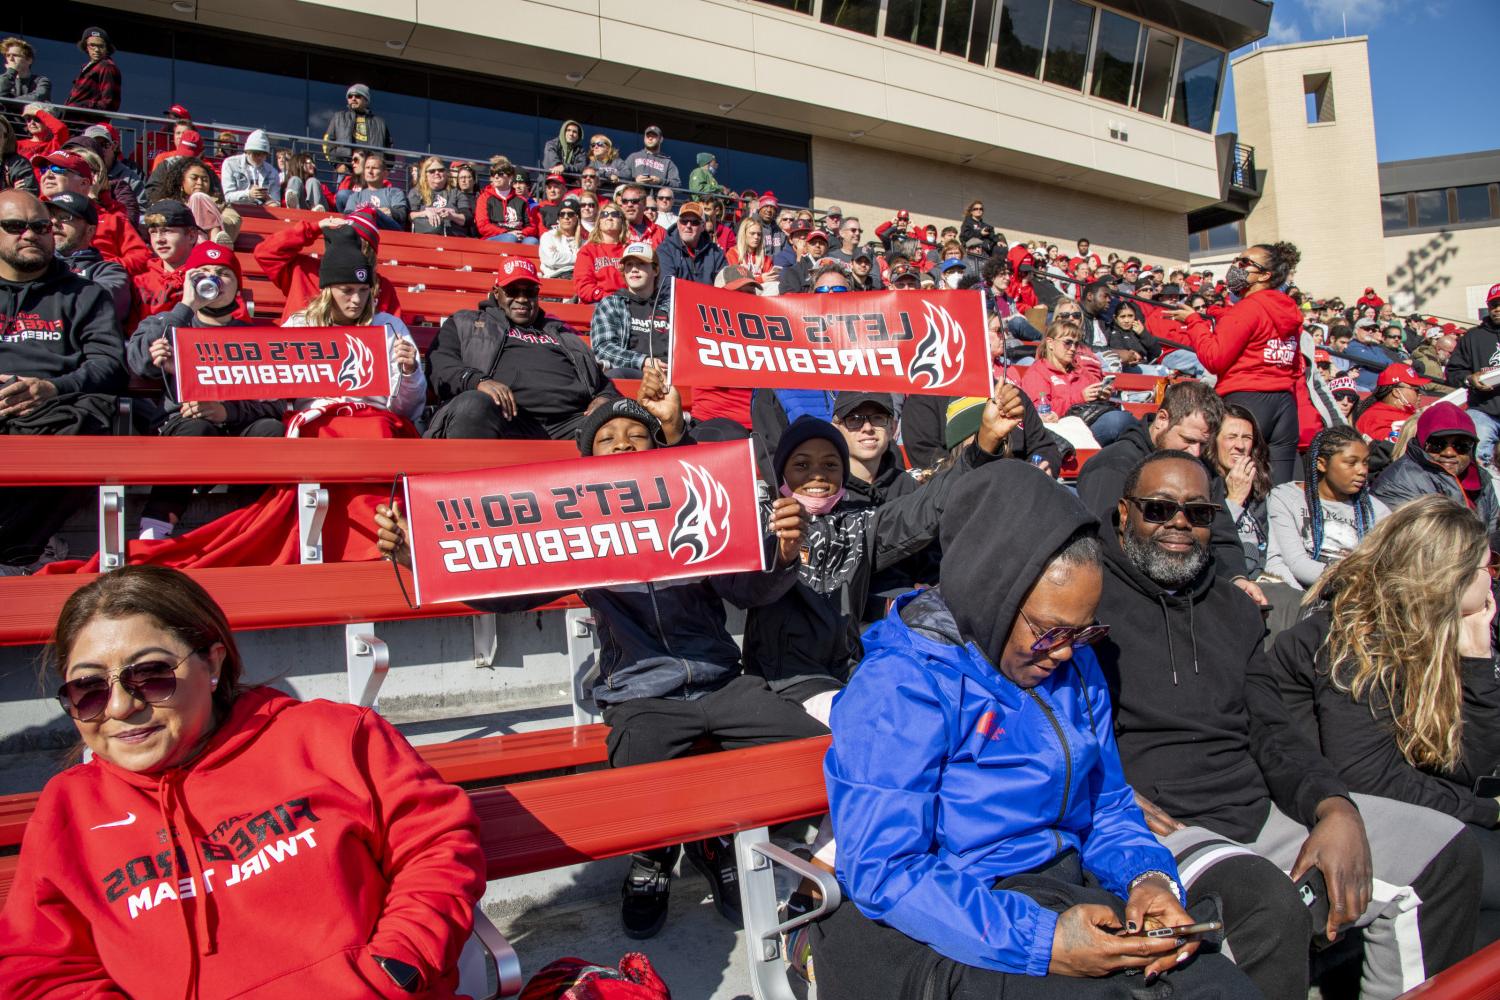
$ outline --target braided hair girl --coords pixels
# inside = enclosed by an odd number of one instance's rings
[[[1318,559],[1324,544],[1324,520],[1323,503],[1320,491],[1332,494],[1328,498],[1353,503],[1356,534],[1361,540],[1374,524],[1375,516],[1368,480],[1368,446],[1358,431],[1345,425],[1325,429],[1315,436],[1307,451],[1304,493],[1311,519],[1311,558]],[[1334,463],[1347,448],[1349,453],[1339,466]]]
[[[1326,428],[1316,435],[1307,452],[1304,481],[1283,484],[1273,489],[1267,509],[1271,536],[1266,569],[1292,585],[1305,588],[1316,582],[1326,567],[1357,546],[1374,524],[1390,510],[1369,492],[1369,446],[1356,429],[1345,425]]]

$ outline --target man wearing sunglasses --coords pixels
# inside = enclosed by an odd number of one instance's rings
[[[1468,389],[1467,405],[1479,435],[1479,457],[1481,462],[1493,468],[1493,454],[1500,437],[1500,381],[1494,380],[1500,364],[1500,282],[1489,287],[1486,296],[1486,312],[1481,322],[1457,338],[1457,345],[1447,363],[1445,382],[1454,386],[1462,386]]]
[[[1110,635],[1094,647],[1111,689],[1114,728],[1124,772],[1154,834],[1173,854],[1191,906],[1213,893],[1222,899],[1225,937],[1237,964],[1268,997],[1304,997],[1308,991],[1308,941],[1366,926],[1362,994],[1391,999],[1469,950],[1469,943],[1444,939],[1445,930],[1472,920],[1473,896],[1462,883],[1475,855],[1452,818],[1422,808],[1351,792],[1336,770],[1295,727],[1262,659],[1263,619],[1252,604],[1211,570],[1209,528],[1218,513],[1207,470],[1197,455],[1161,449],[1134,467],[1104,532],[1105,575],[1097,616],[1111,625]],[[1314,868],[1326,883],[1327,923],[1314,927],[1295,883]]]
[[[644,210],[647,197],[647,189],[637,184],[626,184],[617,189],[615,199],[622,213],[625,225],[623,237],[627,242],[648,242],[654,247],[659,247],[666,238],[667,234],[666,230],[648,218]]]
[[[705,207],[697,202],[687,202],[681,206],[676,224],[660,243],[658,249],[662,280],[676,278],[711,285],[719,271],[727,265],[726,255],[708,230]]]
[[[73,274],[65,262],[55,256],[54,224],[44,203],[25,191],[0,191],[0,434],[110,434],[116,400],[126,381],[123,338],[110,295],[99,286]],[[0,575],[28,567],[40,557],[50,537],[70,514],[78,498],[59,488],[21,488],[0,491]]]
[[[1447,495],[1475,512],[1491,532],[1496,529],[1500,507],[1491,478],[1480,469],[1477,451],[1481,440],[1471,413],[1447,402],[1437,402],[1426,408],[1418,418],[1414,444],[1384,470],[1373,485],[1371,493],[1393,510],[1405,502],[1429,494]]]

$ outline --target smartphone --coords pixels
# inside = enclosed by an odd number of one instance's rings
[[[1314,867],[1309,869],[1294,887],[1303,903],[1309,910],[1314,928],[1313,943],[1315,948],[1327,947],[1330,943],[1325,932],[1330,910],[1326,881],[1318,868]]]
[[[1116,374],[1106,374],[1101,380],[1101,384],[1111,390],[1116,379]]]
[[[1482,776],[1476,779],[1474,786],[1474,794],[1483,797],[1500,797],[1500,775],[1491,774]]]
[[[1145,931],[1144,936],[1148,938],[1175,938],[1179,937],[1190,938],[1217,932],[1223,929],[1223,921],[1213,920],[1178,926],[1157,928]]]

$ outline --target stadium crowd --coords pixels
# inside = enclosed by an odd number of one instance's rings
[[[325,165],[253,131],[215,160],[187,108],[173,106],[173,148],[143,167],[110,120],[122,84],[107,32],[90,27],[68,103],[56,106],[24,39],[5,38],[0,96],[24,101],[18,127],[0,119],[0,433],[107,436],[132,378],[134,433],[167,436],[343,436],[576,441],[582,457],[752,439],[762,482],[769,570],[584,590],[602,639],[597,687],[614,768],[681,756],[705,737],[728,749],[829,733],[828,810],[811,855],[838,877],[847,901],[790,943],[790,959],[829,997],[1129,997],[1163,977],[1181,997],[1306,997],[1317,953],[1339,939],[1358,959],[1361,996],[1391,999],[1500,937],[1500,676],[1495,650],[1496,446],[1500,441],[1500,283],[1472,328],[1396,312],[1369,287],[1353,301],[1296,287],[1296,246],[1248,246],[1221,275],[1098,250],[1088,239],[1011,241],[974,200],[955,226],[783,207],[773,193],[726,188],[712,153],[688,154],[652,125],[629,154],[572,120],[544,145],[477,164],[427,156],[392,174],[394,140],[369,88],[356,82],[322,138]],[[67,600],[51,646],[58,696],[93,759],[51,780],[31,820],[0,926],[0,992],[7,996],[300,993],[454,996],[454,963],[485,885],[474,811],[375,713],[250,687],[225,614],[185,572],[141,564],[100,577]],[[694,386],[689,412],[669,375],[673,279],[760,296],[954,288],[983,296],[995,388],[990,398]],[[222,403],[177,400],[171,328],[252,324],[239,236],[250,206],[320,211],[254,243],[249,259],[286,297],[282,326],[384,326],[390,394]],[[396,282],[382,279],[381,236],[397,230],[510,244],[489,292],[445,319],[425,353],[406,324]],[[707,876],[720,914],[741,919],[733,845],[716,838],[635,856],[621,891],[624,931],[645,940],[663,928],[679,855]],[[62,569],[57,536],[77,493],[30,486],[0,493],[0,575]],[[306,837],[317,894],[265,888],[273,876],[226,863],[269,835]],[[149,542],[177,534],[195,490],[155,487],[136,529]],[[379,556],[410,562],[403,510],[381,502],[369,526]],[[123,907],[124,885],[172,877],[175,918]],[[145,817],[141,856],[91,832],[124,815]],[[555,288],[592,309],[588,339],[547,311]],[[540,607],[558,594],[472,601],[483,612]],[[748,611],[742,645],[728,631],[725,602]],[[1160,378],[1158,392],[1114,388],[1122,375]],[[792,914],[814,905],[806,884],[784,904]],[[613,380],[640,379],[633,400]]]

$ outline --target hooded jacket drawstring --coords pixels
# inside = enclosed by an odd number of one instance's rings
[[[179,884],[184,877],[192,887],[195,903],[191,922],[187,916],[187,909],[179,891],[178,911],[183,915],[184,930],[188,940],[190,960],[188,981],[185,987],[184,998],[195,997],[201,957],[216,953],[216,939],[210,914],[209,889],[200,860],[192,845],[190,830],[185,844],[180,840],[177,822],[179,818],[185,825],[189,819],[185,807],[181,785],[184,775],[178,772],[168,772],[158,784],[157,801],[167,832],[173,860],[186,862],[187,872],[182,871],[180,865],[173,865]]]
[[[1193,655],[1193,664],[1195,676],[1199,674],[1198,650],[1196,639],[1196,631],[1194,623],[1194,606],[1195,602],[1191,598],[1187,601],[1189,622],[1189,629]]]
[[[1178,678],[1176,669],[1175,648],[1172,638],[1169,613],[1165,595],[1159,593],[1156,598],[1162,610],[1164,629],[1167,638],[1169,661],[1174,686],[1178,686]]]

